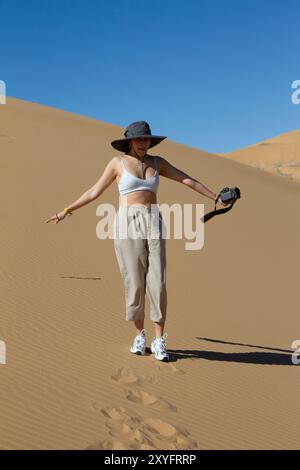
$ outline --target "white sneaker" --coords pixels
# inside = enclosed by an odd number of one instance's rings
[[[146,333],[145,329],[143,329],[140,334],[135,337],[134,340],[133,344],[130,349],[130,352],[134,354],[141,355],[145,355],[146,347],[146,338],[145,333]]]
[[[168,362],[169,362],[169,355],[166,349],[166,345],[165,341],[168,335],[164,334],[162,337],[158,338],[153,338],[153,340],[151,344],[151,352],[154,353],[156,359],[161,361]]]

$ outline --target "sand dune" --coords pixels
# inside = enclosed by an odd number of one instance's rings
[[[291,363],[291,343],[299,337],[299,221],[300,186],[295,181],[225,158],[167,140],[150,151],[153,155],[160,154],[216,192],[225,186],[240,186],[242,197],[231,211],[210,220],[205,226],[205,244],[201,251],[185,251],[185,240],[167,240],[168,278],[168,347],[172,355],[172,363],[159,363],[151,354],[141,357],[128,353],[134,334],[133,324],[125,321],[123,285],[111,240],[100,240],[96,237],[97,207],[102,202],[118,204],[117,184],[111,185],[99,199],[75,212],[73,216],[58,225],[44,223],[49,216],[72,202],[98,179],[108,161],[116,154],[109,141],[121,135],[122,128],[93,119],[27,101],[8,97],[6,105],[0,106],[1,189],[2,193],[1,215],[2,225],[0,274],[1,288],[0,313],[0,339],[6,343],[6,364],[0,364],[0,449],[7,449],[234,449],[300,448],[298,389],[300,382],[299,369]],[[212,201],[174,181],[161,177],[158,203],[205,203],[205,213],[213,208]],[[146,323],[149,344],[153,334],[147,298]],[[275,143],[261,148],[277,148]]]
[[[294,130],[252,145],[248,147],[231,152],[220,154],[229,158],[255,167],[264,170],[292,179],[298,182],[300,181],[300,130]]]

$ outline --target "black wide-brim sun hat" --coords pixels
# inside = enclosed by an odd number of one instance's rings
[[[151,130],[149,124],[145,121],[136,121],[138,122],[131,123],[126,129],[124,133],[125,138],[121,139],[113,140],[111,143],[112,147],[118,151],[127,152],[130,150],[129,143],[128,141],[131,139],[145,137],[150,137],[150,143],[149,148],[153,147],[157,145],[162,141],[168,137],[165,136],[151,135]]]

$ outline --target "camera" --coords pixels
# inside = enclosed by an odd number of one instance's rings
[[[240,198],[241,192],[240,194],[240,189],[237,187],[232,188],[226,187],[220,191],[220,192],[217,199],[220,197],[221,201],[225,203],[230,202],[228,201],[233,201]]]
[[[227,212],[232,208],[236,200],[240,198],[241,197],[241,193],[239,188],[237,187],[228,188],[230,187],[224,187],[219,193],[216,199],[215,200],[215,205],[214,210],[204,215],[203,219],[202,219],[204,223],[208,221],[213,217],[220,214]],[[232,203],[228,207],[217,210],[216,211],[217,202],[219,199],[224,203]]]

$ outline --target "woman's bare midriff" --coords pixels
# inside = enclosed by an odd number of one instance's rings
[[[146,207],[151,207],[151,204],[157,204],[157,201],[156,194],[150,191],[136,191],[123,195],[119,195],[119,206],[138,204],[144,205]]]
[[[135,204],[140,204],[146,207],[151,207],[151,204],[157,204],[157,198],[156,194],[150,191],[139,190],[141,191],[135,191],[128,193],[124,195],[119,195],[119,207],[124,205],[129,206]],[[120,165],[118,165],[118,174],[116,178],[117,185],[119,183],[123,169],[120,161]],[[146,179],[152,176],[148,174]]]

